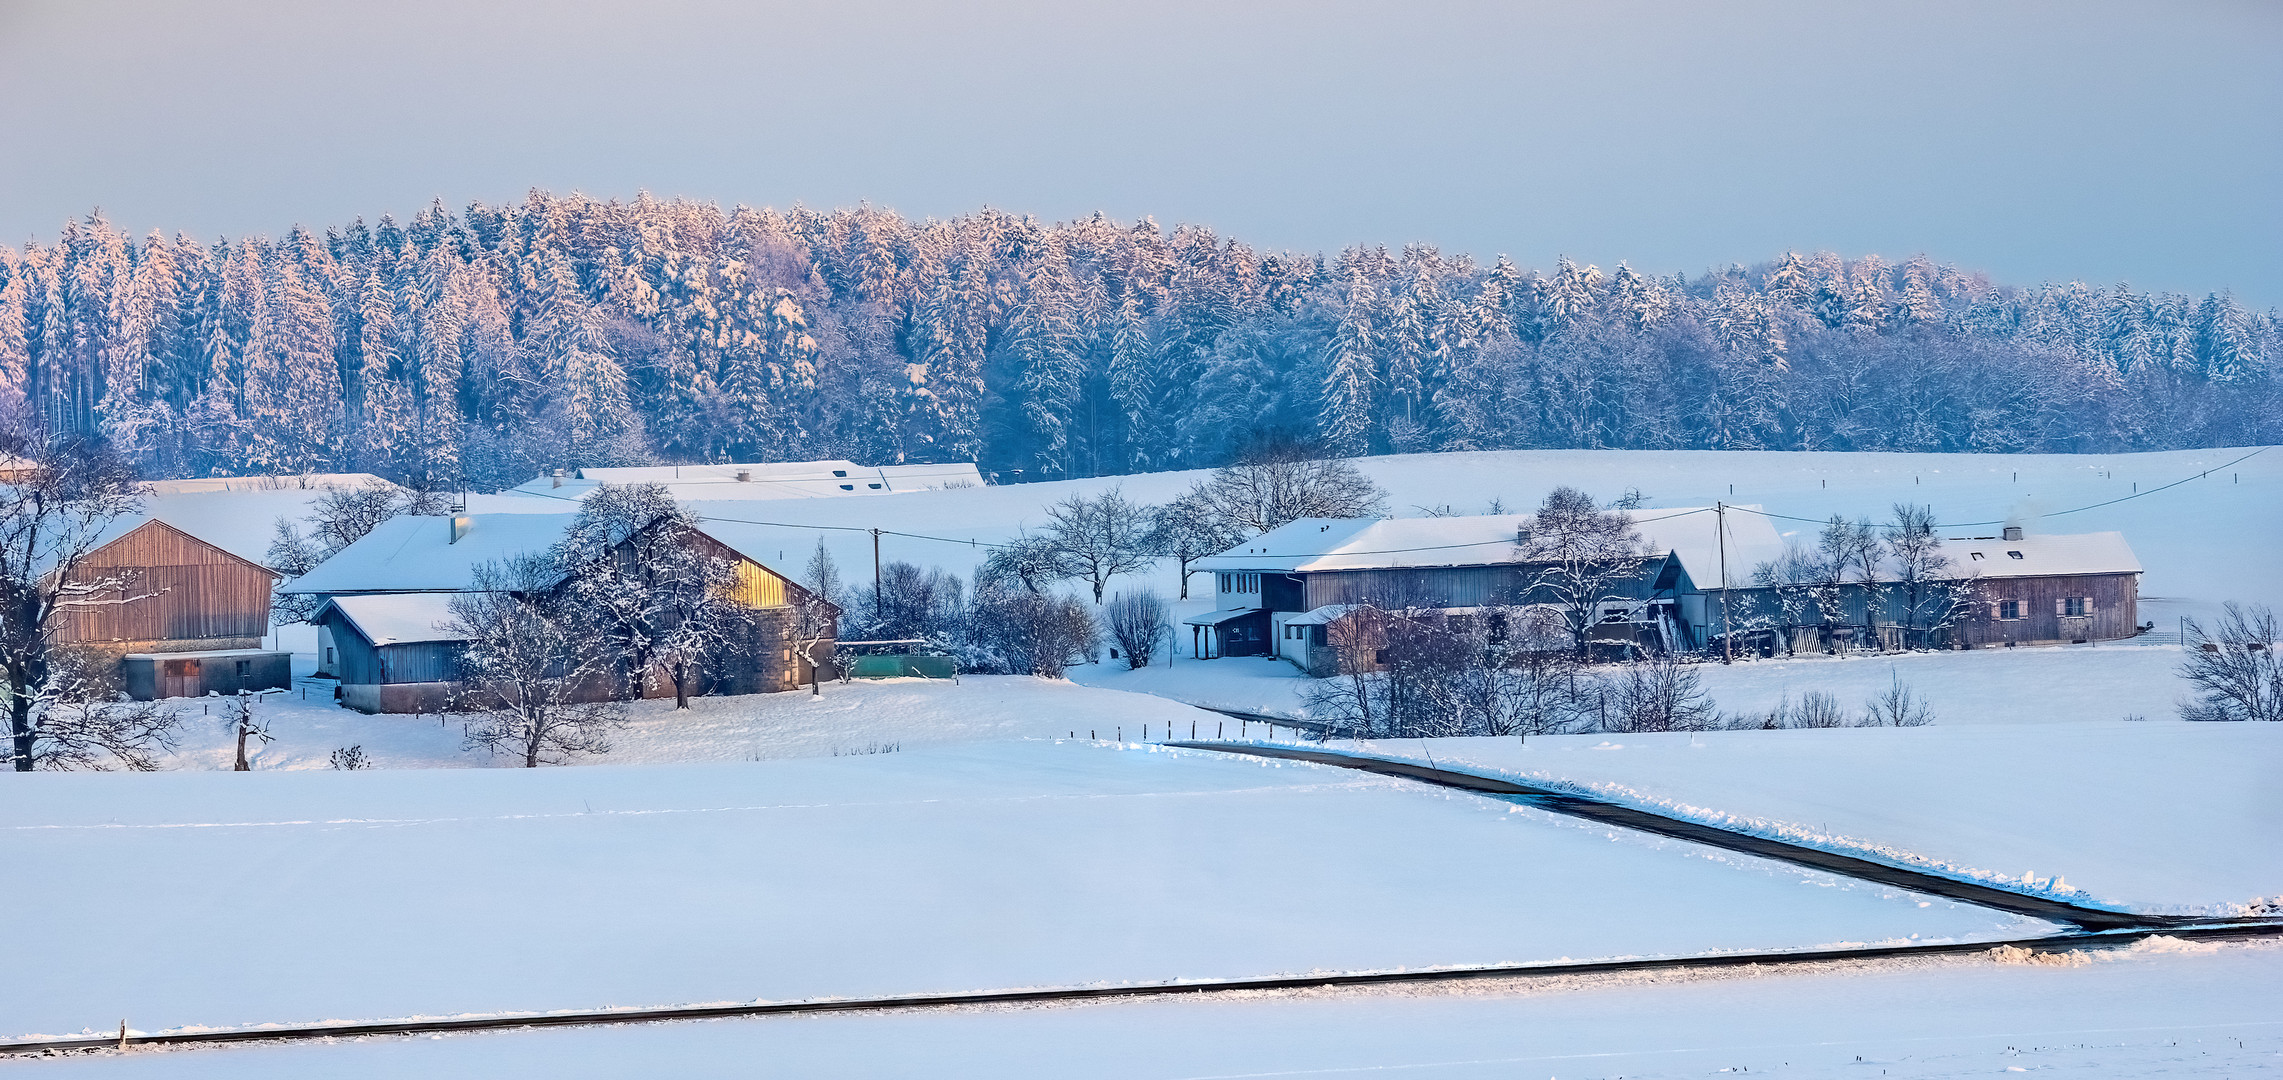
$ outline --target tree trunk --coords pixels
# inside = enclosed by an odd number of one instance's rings
[[[236,757],[233,771],[240,772],[250,771],[250,765],[246,756],[247,726],[242,720],[237,724],[236,743]]]
[[[527,721],[526,733],[525,768],[538,768],[541,742],[539,724]]]
[[[34,770],[33,754],[35,738],[30,721],[31,699],[21,691],[12,691],[10,695],[10,714],[15,770],[21,772],[29,772]]]
[[[685,664],[678,661],[670,666],[675,690],[676,711],[684,711],[690,708],[688,695]]]

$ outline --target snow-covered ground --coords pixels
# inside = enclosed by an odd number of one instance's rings
[[[1769,731],[1369,742],[1365,750],[1574,789],[1700,821],[2070,899],[2158,912],[2241,913],[2264,902],[2270,913],[2283,909],[2283,837],[2271,825],[2283,817],[2283,729],[2267,724],[2198,724],[2172,720],[2133,722],[2102,718],[2064,726],[1933,726],[1921,728]]]
[[[613,735],[610,753],[578,759],[581,765],[763,760],[856,753],[889,743],[912,749],[924,745],[1031,738],[1089,737],[1162,740],[1170,729],[1212,736],[1219,717],[1161,697],[1084,687],[1068,682],[1009,676],[967,676],[958,682],[899,679],[824,685],[821,697],[802,691],[759,695],[694,698],[690,711],[676,712],[670,698],[632,703],[627,726]],[[334,706],[322,683],[305,698],[301,689],[265,700],[259,714],[269,723],[273,742],[249,748],[255,770],[328,769],[333,749],[360,745],[372,766],[380,769],[518,766],[521,759],[464,750],[458,717],[362,714]],[[231,769],[235,757],[231,729],[199,699],[178,699],[173,703],[186,711],[178,751],[164,759],[170,769]]]
[[[27,873],[9,893],[9,920],[22,928],[0,982],[0,1036],[102,1030],[123,1016],[138,1030],[400,1016],[1010,988],[2023,936],[2052,930],[2042,923],[1348,770],[1123,744],[1013,741],[797,761],[566,769],[28,775],[0,785],[0,863]]]
[[[263,1080],[320,1076],[350,1080],[418,1075],[429,1080],[618,1080],[622,1077],[991,1080],[1016,1076],[1142,1080],[1391,1076],[1455,1080],[1792,1076],[1928,1080],[2051,1072],[2116,1080],[2163,1077],[2257,1077],[2283,1073],[2283,1027],[2272,1006],[2283,993],[2283,948],[2153,942],[2077,964],[1997,963],[1982,957],[1773,970],[1139,1000],[1079,1006],[972,1009],[737,1020],[90,1055],[51,1059],[0,1059],[0,1076]]]

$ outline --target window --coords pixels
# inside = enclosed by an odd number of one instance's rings
[[[2057,605],[2061,610],[2057,613],[2065,617],[2084,617],[2090,614],[2090,597],[2069,597],[2057,601]]]
[[[2007,553],[2010,558],[2016,560],[2023,560],[2024,556],[2022,552],[2017,550],[2009,550]]]
[[[237,678],[242,681],[251,679],[251,660],[237,660],[235,664]]]
[[[867,486],[869,489],[878,490],[883,486],[879,483],[868,483]]]
[[[335,661],[335,649],[328,646],[325,650],[325,662],[329,668]]]
[[[841,490],[854,491],[854,484],[841,484],[839,486]]]
[[[2019,600],[2008,599],[1999,601],[1997,606],[2000,620],[2017,620],[2021,618],[2021,605]]]
[[[832,475],[837,478],[843,478],[848,475],[846,470],[832,470]]]
[[[1976,551],[1978,552],[1971,552],[1970,555],[1972,561],[1982,561],[1984,557],[1983,553]]]
[[[1260,591],[1260,575],[1256,573],[1224,573],[1218,575],[1219,591],[1226,593],[1256,593]]]

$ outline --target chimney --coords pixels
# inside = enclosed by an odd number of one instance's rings
[[[2002,534],[2004,541],[2017,542],[2023,540],[2023,529],[2019,526],[2005,526]]]
[[[472,516],[466,512],[464,508],[453,514],[451,521],[450,543],[455,544],[469,532],[472,527]]]
[[[751,470],[738,470],[735,477],[738,482],[751,482],[752,478],[752,474]]]

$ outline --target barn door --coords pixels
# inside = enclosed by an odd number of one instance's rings
[[[203,694],[201,660],[195,659],[164,660],[160,690],[160,697],[195,697]]]

